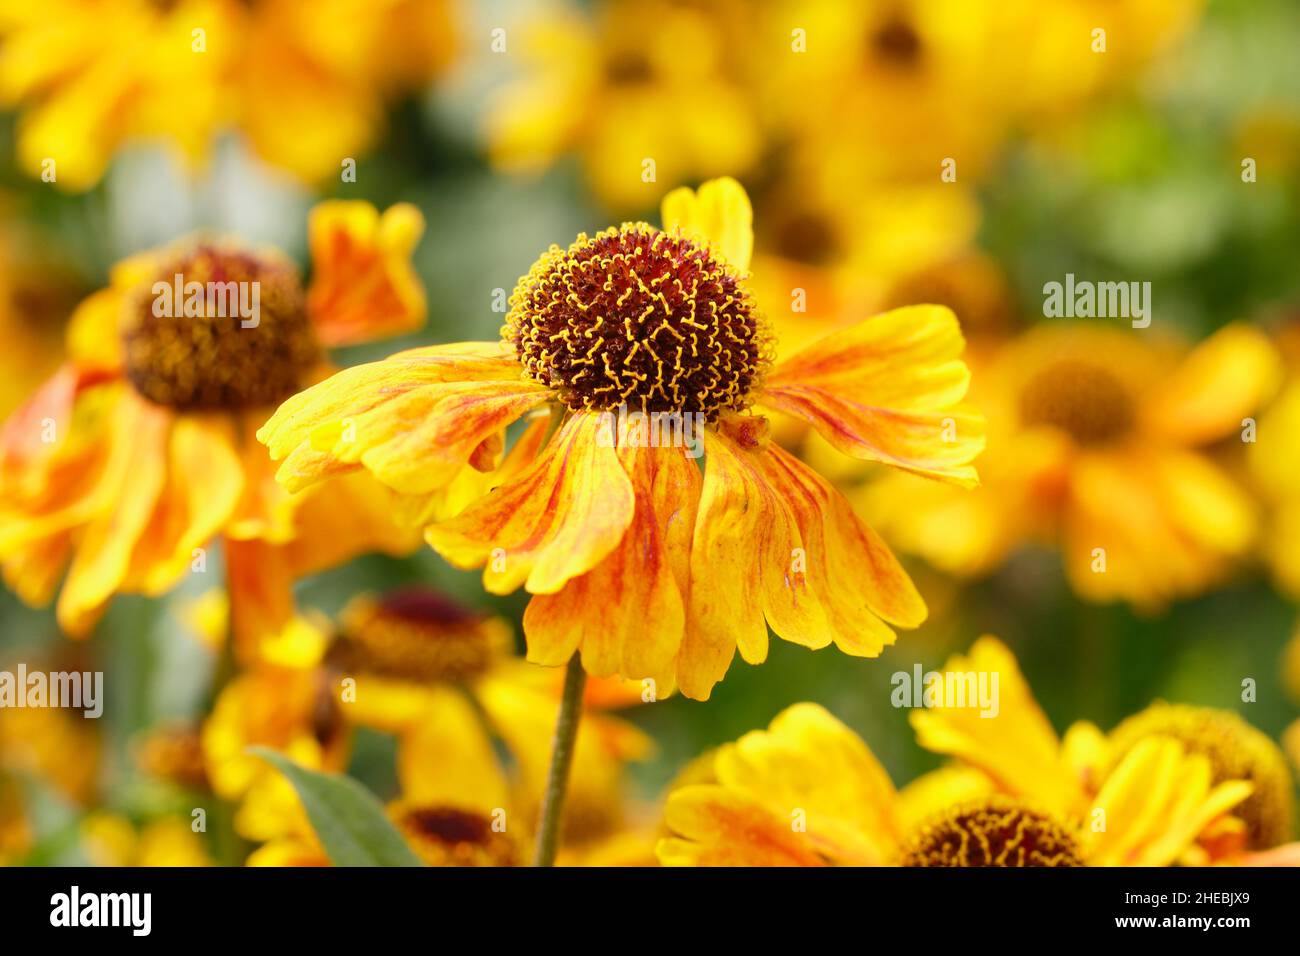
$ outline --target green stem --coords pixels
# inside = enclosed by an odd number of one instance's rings
[[[581,716],[583,694],[586,678],[579,653],[575,652],[567,666],[562,698],[555,731],[551,760],[546,789],[543,798],[536,853],[536,865],[540,867],[552,866],[556,857],[565,791],[574,754],[576,738]]]

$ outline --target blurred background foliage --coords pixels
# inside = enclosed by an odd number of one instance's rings
[[[972,187],[979,225],[968,242],[998,263],[1011,297],[992,325],[1001,333],[1036,321],[1044,285],[1070,272],[1093,279],[1150,279],[1160,320],[1194,340],[1238,318],[1276,329],[1300,309],[1300,10],[1291,0],[1220,0],[1209,5],[1172,48],[1066,105],[1046,122],[1032,115],[1014,118]],[[344,351],[338,359],[348,365],[420,343],[496,338],[503,316],[492,308],[495,289],[509,290],[543,249],[626,218],[656,219],[657,200],[674,182],[648,185],[639,204],[599,194],[577,147],[523,176],[504,171],[490,160],[483,121],[520,64],[489,51],[490,30],[499,23],[519,38],[536,12],[524,3],[458,5],[458,57],[440,80],[395,102],[373,150],[358,156],[356,181],[309,188],[259,161],[237,135],[224,136],[197,177],[152,144],[127,145],[95,186],[75,195],[50,187],[17,168],[15,112],[0,121],[0,207],[21,303],[34,335],[57,343],[59,321],[80,296],[105,285],[109,267],[124,255],[202,227],[278,244],[305,262],[305,212],[319,195],[416,203],[429,223],[415,262],[428,294],[429,323],[416,335]],[[634,768],[638,792],[650,799],[692,756],[761,726],[791,702],[817,700],[858,730],[900,784],[940,762],[915,746],[905,711],[889,706],[890,675],[917,662],[931,669],[982,633],[999,634],[1011,647],[1056,728],[1083,717],[1108,728],[1158,697],[1241,710],[1241,679],[1258,681],[1258,700],[1245,710],[1250,721],[1276,739],[1299,711],[1286,692],[1279,660],[1296,623],[1295,605],[1276,592],[1259,566],[1247,568],[1222,588],[1153,614],[1085,603],[1071,593],[1054,553],[1026,548],[985,579],[963,583],[909,560],[932,619],[872,661],[775,642],[762,668],[737,662],[706,705],[676,698],[625,712],[658,743],[656,757]],[[138,822],[188,808],[193,801],[138,772],[131,748],[142,732],[174,720],[194,720],[208,708],[216,655],[191,633],[181,609],[206,587],[193,579],[166,601],[119,597],[91,641],[73,644],[59,635],[52,612],[25,608],[7,592],[0,594],[0,662],[47,661],[107,673],[105,717],[92,729],[36,727],[0,733],[0,769],[11,782],[0,798],[25,807],[29,832],[21,859],[40,864],[85,860],[85,813],[106,810]],[[356,593],[423,581],[518,624],[527,596],[486,597],[475,574],[455,571],[426,549],[406,559],[366,557],[298,584],[299,604],[333,615]],[[807,185],[775,133],[767,151],[738,175],[755,196],[760,253],[779,251],[780,237],[764,232],[763,213],[800,200]],[[351,770],[384,797],[393,793],[392,740],[366,732],[355,745]],[[697,4],[736,45],[754,42],[747,29],[727,34],[731,4]],[[860,173],[830,187],[844,202],[879,186]],[[239,860],[227,826],[216,822],[211,853],[218,860]],[[1257,158],[1260,181],[1246,186],[1238,175],[1244,154]],[[50,368],[40,348],[22,366],[33,379]],[[595,21],[602,5],[590,3],[564,13]],[[34,735],[57,742],[51,752],[29,753]],[[19,353],[20,340],[6,332],[3,348]]]

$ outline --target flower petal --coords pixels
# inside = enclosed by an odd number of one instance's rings
[[[1064,813],[1075,808],[1080,798],[1078,785],[1063,758],[1059,738],[1034,698],[1010,650],[995,637],[985,636],[974,642],[968,658],[956,654],[945,663],[941,676],[945,683],[932,685],[938,688],[940,701],[909,714],[919,745],[934,752],[954,756],[988,774],[1008,794],[1032,799],[1053,812]],[[947,706],[948,681],[960,681],[967,674],[997,676],[996,713],[989,716],[978,706]]]
[[[770,373],[758,401],[808,421],[838,450],[853,457],[881,462],[969,487],[978,482],[971,462],[984,446],[983,417],[957,407],[966,392],[970,373],[959,357],[965,344],[952,311],[940,306],[908,306],[879,315],[826,336],[781,363]]]
[[[615,549],[591,571],[568,582],[558,593],[535,595],[524,614],[524,628],[528,638],[529,660],[541,665],[564,664],[575,648],[581,651],[584,668],[593,675],[655,680],[657,698],[674,687],[674,663],[685,627],[684,594],[688,578],[689,540],[700,492],[700,470],[680,449],[620,447],[618,454],[635,492],[635,510],[631,524]]]
[[[716,785],[694,785],[677,790],[670,795],[665,806],[665,824],[677,837],[661,839],[655,852],[664,866],[785,866],[820,867],[826,864],[813,850],[806,835],[794,831],[789,820],[780,818],[748,798]]]
[[[742,275],[749,272],[753,246],[752,206],[743,186],[730,176],[704,182],[696,192],[681,186],[666,195],[661,203],[661,221],[665,230],[680,229],[684,234],[704,238]]]
[[[405,202],[394,205],[381,214],[367,201],[332,201],[320,202],[311,212],[308,230],[313,272],[306,305],[323,343],[329,347],[350,344],[411,331],[423,322],[426,309],[423,287],[409,259],[424,230],[424,219],[417,208]]]
[[[536,460],[522,475],[498,488],[451,520],[431,526],[426,533],[427,542],[454,566],[469,568],[485,564],[484,587],[492,593],[508,593],[523,584],[531,594],[557,593],[569,580],[590,571],[616,548],[634,515],[634,491],[614,449],[599,438],[600,416],[585,412],[571,416]]]

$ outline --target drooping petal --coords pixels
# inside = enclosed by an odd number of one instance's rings
[[[696,192],[684,186],[673,190],[664,197],[661,206],[661,220],[665,230],[680,229],[684,234],[705,239],[742,275],[748,272],[753,249],[752,207],[744,188],[733,178],[723,177],[703,183]]]
[[[425,532],[429,544],[454,566],[470,568],[486,564],[483,586],[492,593],[508,593],[523,584],[533,594],[556,593],[570,580],[591,570],[617,547],[633,516],[635,495],[611,442],[598,437],[603,424],[596,414],[578,413],[569,418],[529,469],[445,523],[433,525]]]
[[[982,417],[958,406],[968,387],[969,371],[959,356],[965,346],[954,314],[941,306],[908,306],[879,315],[824,337],[777,365],[767,378],[759,402],[808,421],[836,448],[853,457],[882,462],[918,473],[972,487],[978,480],[972,462],[984,445],[984,423]]]
[[[307,308],[325,346],[339,346],[412,331],[424,321],[426,307],[423,287],[409,259],[424,230],[424,219],[416,207],[402,202],[387,209],[382,215],[367,201],[335,201],[320,202],[311,212],[308,235],[314,273],[307,294]]]
[[[700,471],[679,449],[623,447],[618,453],[635,493],[635,508],[632,521],[616,548],[591,571],[568,582],[558,593],[536,595],[529,604],[524,619],[530,661],[546,665],[563,665],[576,648],[581,651],[584,668],[593,675],[654,679],[659,696],[673,687],[673,665],[685,627],[685,590],[687,585],[690,538],[700,491]]]
[[[131,589],[155,596],[172,587],[191,565],[197,549],[205,547],[227,522],[240,496],[244,479],[229,425],[216,416],[179,416],[172,427],[167,455],[167,474],[149,523],[149,534],[139,542],[132,554],[129,574],[125,582]]]
[[[400,737],[396,769],[404,799],[420,803],[463,807],[491,817],[495,808],[507,806],[508,786],[504,771],[486,727],[475,706],[464,694],[450,687],[428,689],[421,714]]]
[[[113,445],[96,493],[107,504],[103,512],[92,518],[83,529],[57,606],[60,625],[71,636],[84,636],[90,631],[106,604],[128,575],[132,552],[149,530],[149,521],[166,478],[167,446],[173,417],[170,412],[134,397],[124,397],[115,415]]]

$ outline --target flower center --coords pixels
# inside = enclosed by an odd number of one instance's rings
[[[903,846],[902,865],[913,867],[1071,867],[1084,866],[1075,836],[1059,822],[1008,797],[995,795],[957,805],[941,813],[920,827]]]
[[[399,806],[389,811],[395,824],[407,839],[413,851],[426,865],[436,867],[517,866],[522,864],[519,845],[504,832],[495,830],[491,819],[480,814],[452,807],[438,806]]]
[[[124,333],[125,369],[139,394],[158,404],[185,410],[233,410],[274,404],[301,388],[306,373],[322,354],[305,307],[301,285],[293,265],[229,246],[203,242],[170,260],[151,283],[143,285],[129,300]]]
[[[711,421],[724,409],[740,409],[769,361],[767,333],[738,275],[701,244],[638,222],[577,239],[566,251],[554,245],[516,285],[502,338],[513,345],[529,377],[554,389],[572,410],[610,410],[624,404],[635,410],[703,413]]]
[[[1214,784],[1233,779],[1247,780],[1253,784],[1253,794],[1231,811],[1246,824],[1251,849],[1267,849],[1290,839],[1292,820],[1292,783],[1285,756],[1269,737],[1230,711],[1194,706],[1157,703],[1122,722],[1110,734],[1115,761],[1119,762],[1138,741],[1155,733],[1177,739],[1191,752],[1204,755],[1211,762]]]
[[[339,665],[350,671],[427,684],[463,682],[484,673],[505,650],[510,636],[495,622],[422,588],[411,588],[393,592],[378,601],[365,597],[353,603],[344,615],[342,638],[331,653]]]
[[[922,53],[922,42],[921,38],[911,23],[901,15],[895,14],[887,19],[870,37],[870,49],[876,59],[900,68],[909,68],[919,61]]]
[[[1026,425],[1048,425],[1061,429],[1082,445],[1107,444],[1126,435],[1134,425],[1135,411],[1133,399],[1128,389],[1116,375],[1103,367],[1086,361],[1064,360],[1048,366],[1031,379],[1020,395],[1020,416]]]

